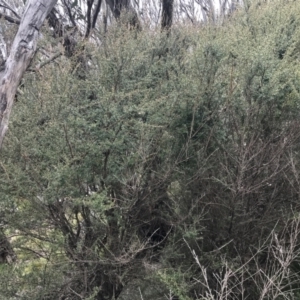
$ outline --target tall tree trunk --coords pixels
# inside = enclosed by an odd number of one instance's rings
[[[106,0],[107,5],[109,6],[115,18],[118,19],[120,18],[122,12],[126,12],[128,15],[128,21],[129,25],[136,28],[141,29],[141,26],[137,13],[131,4],[131,0]]]
[[[174,0],[162,0],[162,17],[161,28],[164,29],[170,29],[172,25],[173,17],[173,10]]]
[[[2,146],[3,140],[8,127],[9,119],[15,95],[19,84],[35,53],[39,31],[46,17],[57,2],[57,0],[29,0],[27,4],[17,33],[13,42],[10,54],[5,64],[4,70],[0,74],[0,147]]]

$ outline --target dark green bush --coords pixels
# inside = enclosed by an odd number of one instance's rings
[[[19,97],[1,156],[0,207],[4,214],[6,232],[19,235],[11,241],[19,258],[18,268],[10,271],[10,275],[23,299],[110,299],[122,297],[122,290],[135,281],[144,286],[148,278],[181,299],[279,299],[296,297],[292,290],[297,288],[298,273],[294,266],[298,258],[299,164],[299,91],[298,53],[300,4],[294,2],[275,1],[257,7],[253,4],[247,12],[237,11],[221,26],[208,26],[200,28],[176,27],[171,35],[148,31],[138,33],[122,28],[111,28],[99,49],[92,45],[85,46],[90,62],[83,81],[74,70],[73,63],[63,57],[55,64],[44,67],[41,72],[26,75],[24,93]],[[280,249],[292,255],[279,258]]]

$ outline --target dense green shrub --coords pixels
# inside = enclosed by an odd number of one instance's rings
[[[111,27],[99,49],[92,44],[86,46],[84,55],[90,59],[84,78],[79,77],[72,61],[62,57],[54,64],[46,66],[38,72],[26,74],[23,93],[15,105],[14,114],[1,156],[0,205],[6,233],[17,236],[11,241],[18,256],[16,267],[5,267],[12,283],[1,289],[7,300],[17,293],[25,299],[110,299],[121,297],[128,284],[146,285],[148,280],[181,299],[273,299],[296,298],[299,221],[299,115],[298,111],[300,103],[298,62],[300,6],[297,2],[272,1],[268,4],[252,5],[245,11],[237,11],[222,25],[197,28],[175,27],[170,35],[153,31],[134,32],[125,28]]]

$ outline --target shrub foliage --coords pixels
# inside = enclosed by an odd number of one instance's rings
[[[78,50],[78,57],[86,56],[89,62],[82,77],[77,62],[63,57],[39,70],[25,75],[23,94],[18,96],[10,129],[0,160],[1,228],[11,240],[17,259],[11,265],[1,264],[1,294],[9,300],[18,295],[24,299],[126,299],[126,289],[132,285],[143,289],[149,282],[152,287],[147,298],[152,299],[155,288],[159,286],[158,298],[168,296],[172,299],[297,299],[299,266],[298,262],[299,208],[300,185],[299,180],[299,76],[300,6],[296,1],[274,1],[267,4],[254,4],[231,15],[224,24],[193,28],[174,26],[172,34],[145,30],[138,33],[131,29],[112,26],[103,39],[101,48],[89,43]]]

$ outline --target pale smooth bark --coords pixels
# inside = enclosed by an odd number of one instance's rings
[[[39,31],[46,17],[57,2],[57,0],[28,0],[18,31],[14,39],[10,53],[10,54],[5,64],[4,70],[0,74],[0,148],[1,148],[5,134],[8,128],[9,119],[14,100],[15,95],[19,84],[36,51],[37,42]]]

